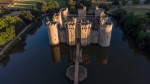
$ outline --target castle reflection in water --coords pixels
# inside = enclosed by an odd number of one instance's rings
[[[101,47],[96,45],[92,45],[87,47],[82,47],[82,57],[80,58],[81,60],[81,64],[88,64],[92,62],[93,61],[95,61],[100,64],[107,64],[108,62],[109,51],[109,47]],[[71,46],[68,46],[64,44],[60,44],[62,45],[52,46],[51,45],[51,50],[54,62],[58,63],[62,63],[61,62],[64,56],[68,56],[67,57],[69,63],[74,63],[75,57],[75,47]]]

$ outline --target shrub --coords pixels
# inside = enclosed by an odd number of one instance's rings
[[[34,17],[30,12],[26,11],[22,12],[21,13],[19,16],[22,20],[23,19],[24,22],[28,24],[32,22],[34,18]]]

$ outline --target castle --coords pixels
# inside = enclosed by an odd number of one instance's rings
[[[48,21],[47,24],[49,39],[50,44],[53,45],[57,45],[60,43],[66,43],[71,46],[74,46],[78,41],[81,45],[82,46],[86,46],[92,44],[99,44],[100,46],[107,47],[110,45],[111,36],[112,28],[113,24],[110,22],[108,22],[108,17],[105,13],[105,10],[101,8],[96,7],[95,10],[95,15],[86,15],[86,7],[81,7],[83,8],[78,9],[78,13],[77,15],[73,15],[69,14],[69,12],[68,8],[61,8],[59,12],[54,14],[52,20],[53,21]]]

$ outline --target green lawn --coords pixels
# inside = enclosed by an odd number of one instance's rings
[[[129,13],[132,12],[134,12],[135,15],[138,15],[145,14],[145,13],[150,11],[150,7],[149,9],[147,8],[137,8],[133,6],[128,6],[123,8]]]
[[[18,8],[25,9],[29,9],[36,6],[36,2],[39,2],[43,0],[22,0],[20,1],[15,3],[13,7],[11,8]],[[66,3],[67,5],[66,0],[53,0],[56,1],[59,3],[60,7],[66,7]],[[51,0],[45,0],[46,2]]]

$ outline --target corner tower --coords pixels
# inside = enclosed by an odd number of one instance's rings
[[[49,37],[49,41],[51,45],[58,45],[59,43],[58,31],[58,27],[56,22],[49,22],[51,21],[47,22],[48,33]]]
[[[102,24],[104,25],[100,24],[99,35],[100,35],[99,38],[99,45],[105,47],[111,46],[110,45],[111,36],[112,28],[113,24],[111,23],[105,22],[107,23]]]

